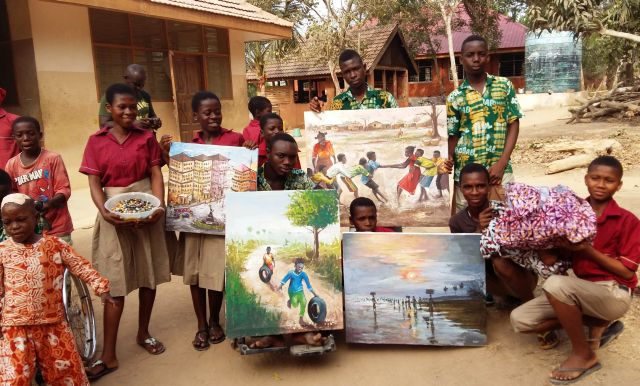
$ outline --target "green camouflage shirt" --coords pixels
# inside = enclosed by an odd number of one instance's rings
[[[397,101],[391,93],[383,90],[376,90],[367,85],[367,90],[361,102],[357,101],[351,92],[350,88],[346,91],[338,95],[334,98],[330,107],[330,110],[346,110],[369,109],[394,108],[398,107]]]
[[[460,171],[467,163],[479,163],[489,168],[499,160],[504,150],[508,125],[522,116],[513,85],[507,78],[495,76],[488,74],[484,93],[477,92],[466,80],[447,97],[447,123],[448,135],[459,137],[454,156],[455,162],[454,181],[459,181]],[[505,169],[505,173],[512,173],[512,168],[510,160]]]
[[[284,190],[311,190],[314,188],[315,184],[309,179],[304,171],[300,169],[293,169],[285,181]],[[264,167],[258,167],[257,188],[258,191],[272,191],[271,187],[266,180],[264,176]]]

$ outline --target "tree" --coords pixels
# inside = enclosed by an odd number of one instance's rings
[[[640,1],[634,0],[532,0],[526,15],[526,21],[533,30],[548,30],[571,31],[578,37],[584,38],[596,34],[615,37],[640,42]]]
[[[315,60],[321,63],[326,63],[337,93],[341,91],[341,88],[336,73],[338,66],[337,59],[341,51],[349,47],[353,47],[355,42],[352,35],[348,34],[349,30],[353,28],[359,20],[358,16],[363,14],[357,11],[355,0],[349,0],[340,8],[336,7],[331,0],[321,0],[326,9],[326,14],[319,13],[317,9],[311,8],[315,15],[313,24],[309,26],[304,44],[301,47],[300,56]]]
[[[309,228],[313,234],[314,242],[313,255],[312,259],[316,260],[319,256],[319,234],[328,226],[338,222],[338,205],[335,197],[322,191],[298,191],[292,194],[290,203],[287,210],[286,215],[293,225]]]
[[[500,46],[502,35],[499,25],[499,20],[500,14],[496,8],[497,3],[493,0],[463,0],[462,2],[469,17],[470,23],[469,27],[473,33],[483,36],[487,40],[490,50]]]
[[[245,46],[245,58],[247,70],[254,72],[258,79],[258,87],[263,95],[265,91],[265,85],[268,75],[265,70],[268,63],[282,59],[289,52],[296,48],[301,38],[300,30],[302,26],[307,19],[309,14],[309,9],[313,8],[316,4],[316,0],[247,0],[252,4],[268,12],[293,23],[293,34],[292,39],[285,39],[281,40],[248,42]]]

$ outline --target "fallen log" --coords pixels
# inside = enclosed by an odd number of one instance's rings
[[[596,157],[596,153],[588,153],[586,154],[580,154],[571,156],[564,159],[559,160],[549,163],[545,171],[545,174],[553,174],[580,167],[586,166]]]
[[[552,143],[545,144],[543,147],[543,151],[548,152],[558,152],[585,153],[610,154],[617,150],[622,149],[622,145],[616,139],[602,139],[598,140],[562,140]]]

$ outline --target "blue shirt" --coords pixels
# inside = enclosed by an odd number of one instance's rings
[[[366,170],[369,172],[369,176],[361,176],[361,182],[364,184],[368,183],[373,177],[373,174],[376,169],[380,167],[380,165],[377,161],[369,160],[365,166]]]
[[[290,281],[288,292],[291,293],[302,292],[303,288],[302,281],[304,280],[309,291],[313,291],[307,274],[303,270],[300,274],[296,274],[294,270],[290,270],[282,280],[281,283],[283,285],[288,281]]]

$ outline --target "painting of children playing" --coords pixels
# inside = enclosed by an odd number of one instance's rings
[[[312,190],[308,191],[272,191],[249,193],[228,193],[225,203],[227,213],[226,236],[226,293],[227,337],[239,337],[286,334],[322,330],[335,330],[343,328],[342,275],[338,205],[336,192],[329,190]]]
[[[445,226],[450,212],[448,181],[449,175],[439,172],[438,166],[447,158],[446,119],[443,106],[437,106],[435,113],[428,107],[415,107],[374,110],[326,111],[321,113],[305,112],[305,132],[308,160],[311,175],[315,175],[318,181],[323,173],[331,183],[322,185],[338,190],[340,206],[345,209],[353,199],[361,196],[370,198],[378,203],[380,226]],[[347,210],[342,210],[341,226],[348,226]],[[331,152],[322,150],[329,147]],[[431,119],[434,113],[437,119]]]

